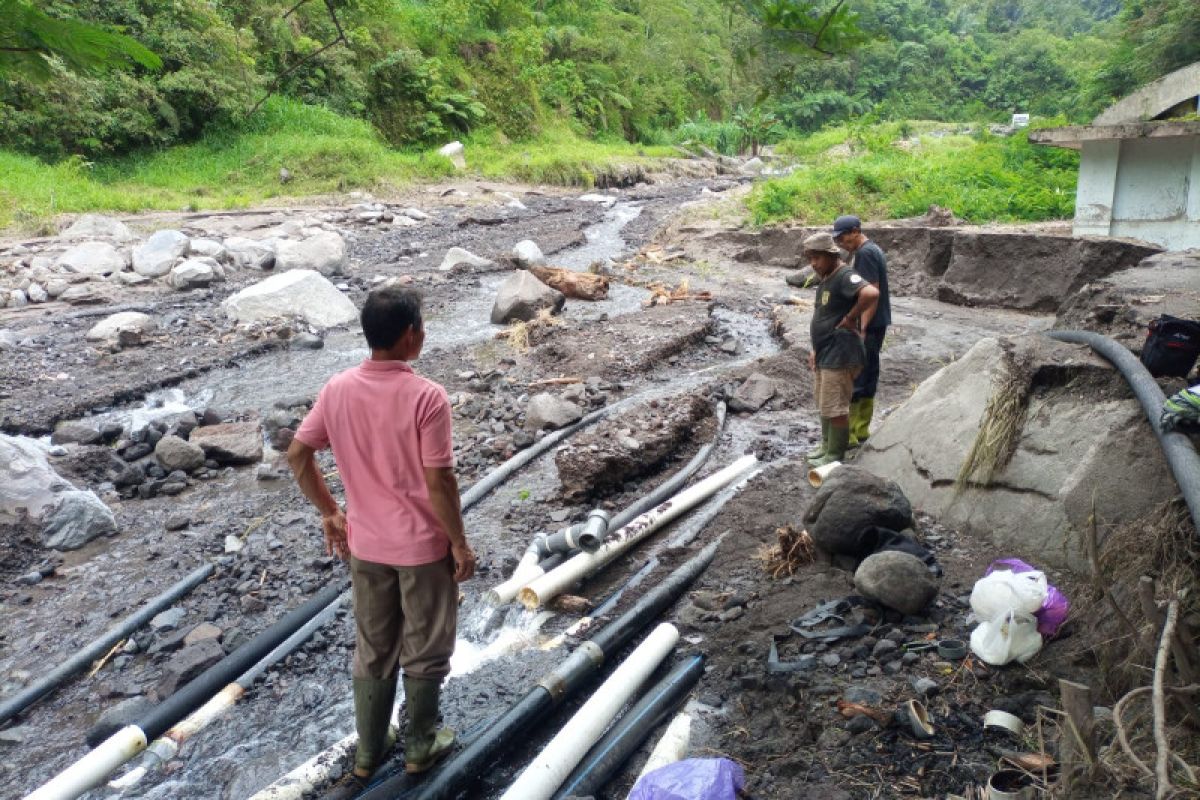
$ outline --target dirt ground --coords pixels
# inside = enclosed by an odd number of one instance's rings
[[[565,191],[458,183],[389,199],[389,207],[422,206],[433,218],[421,228],[380,230],[353,224],[343,206],[272,211],[249,216],[159,215],[132,220],[140,230],[179,224],[186,232],[223,234],[267,229],[299,216],[324,214],[344,225],[354,266],[343,280],[356,303],[380,277],[408,276],[425,294],[429,341],[416,369],[445,385],[455,407],[455,443],[464,487],[535,439],[523,426],[523,404],[530,393],[570,389],[589,410],[635,396],[643,428],[684,402],[722,400],[753,372],[774,380],[776,395],[754,414],[732,414],[702,475],[753,451],[766,467],[684,551],[665,551],[650,583],[707,541],[728,531],[714,563],[669,615],[683,633],[678,653],[706,653],[691,754],[733,758],[745,768],[752,798],[876,798],[970,796],[1006,754],[1037,749],[1035,740],[1005,741],[983,733],[979,718],[990,708],[1008,709],[1035,727],[1042,707],[1056,707],[1056,677],[1085,680],[1092,665],[1064,654],[1090,631],[1074,619],[1029,667],[989,668],[975,661],[946,661],[919,645],[939,638],[967,638],[970,588],[997,554],[991,547],[921,516],[917,531],[944,571],[938,597],[924,618],[866,609],[869,635],[826,644],[787,635],[789,622],[821,603],[854,594],[850,573],[818,560],[781,579],[766,575],[760,555],[782,526],[798,525],[812,496],[803,459],[818,434],[805,346],[812,295],[784,284],[787,268],[737,259],[744,245],[696,236],[680,218],[707,217],[706,230],[726,225],[732,182],[724,179],[678,179],[611,192],[614,204],[586,202]],[[118,518],[119,533],[63,555],[42,549],[28,524],[0,527],[0,695],[8,695],[207,559],[217,564],[217,574],[180,602],[184,618],[169,629],[139,633],[88,677],[74,679],[0,732],[0,796],[20,797],[85,753],[84,736],[104,711],[133,697],[155,702],[183,634],[204,621],[219,627],[228,652],[327,584],[346,579],[346,567],[323,553],[314,514],[279,467],[279,454],[268,446],[263,466],[216,469],[178,495],[143,499],[103,493]],[[144,405],[180,403],[228,418],[266,418],[277,410],[301,411],[328,377],[364,355],[355,330],[329,332],[320,351],[292,348],[298,325],[240,329],[222,316],[219,301],[262,276],[244,271],[211,288],[184,293],[129,286],[91,308],[49,303],[0,313],[23,346],[0,350],[0,429],[9,434],[45,435],[60,421],[82,418],[125,420]],[[588,496],[563,496],[552,453],[534,461],[468,513],[468,530],[480,557],[480,576],[464,587],[459,658],[470,659],[508,630],[518,642],[508,652],[446,683],[445,717],[467,735],[504,709],[567,651],[542,651],[531,645],[566,628],[574,616],[560,612],[537,632],[526,613],[510,607],[499,627],[481,595],[506,577],[532,536],[584,518],[595,505],[619,510],[667,478],[711,435],[704,424],[624,480],[609,480]],[[334,622],[272,670],[228,716],[194,738],[167,767],[124,794],[131,797],[245,798],[352,731],[348,677],[353,625],[344,608]],[[1049,328],[1052,316],[961,306],[897,294],[878,401],[881,416],[981,337]],[[496,339],[486,317],[513,243],[533,238],[554,262],[608,257],[616,291],[603,306],[569,300],[560,324],[535,334],[524,351]],[[112,352],[84,344],[83,333],[99,316],[120,309],[148,310],[160,318],[160,333],[142,347]],[[657,536],[575,592],[596,604],[633,573],[670,533]],[[493,797],[545,741],[541,735],[518,748],[466,796]],[[919,741],[891,718],[902,702],[924,695],[934,726],[934,738]],[[441,273],[436,264],[452,245],[498,260],[498,272]],[[56,460],[80,485],[104,491],[105,473],[78,467],[86,458],[76,453]],[[783,675],[766,671],[768,651],[776,634],[781,661],[815,656],[815,668]],[[688,292],[712,295],[646,308],[650,285],[677,288],[686,280]],[[645,746],[603,796],[623,797],[648,750]],[[838,713],[838,700],[866,705],[881,721]],[[567,719],[571,703],[544,726],[547,733]],[[33,569],[45,574],[37,583],[19,581]],[[499,191],[517,196],[525,208],[517,211]],[[245,546],[231,553],[228,536]]]

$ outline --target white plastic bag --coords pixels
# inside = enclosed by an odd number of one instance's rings
[[[1034,616],[1013,610],[1009,610],[999,618],[982,622],[972,633],[970,639],[971,648],[975,655],[988,664],[998,666],[1007,664],[1014,660],[1023,663],[1030,659],[1041,649],[1043,642],[1041,634],[1037,631],[1037,621]]]
[[[977,618],[983,621],[995,621],[1011,610],[1032,616],[1041,609],[1048,592],[1048,583],[1043,571],[1033,571],[1017,573],[1006,570],[997,570],[975,582],[970,601],[971,606]]]

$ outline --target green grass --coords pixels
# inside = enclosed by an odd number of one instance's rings
[[[77,159],[50,165],[30,156],[0,150],[0,227],[50,231],[50,220],[58,213],[98,211],[129,212],[156,210],[241,208],[291,198],[363,189],[381,192],[454,174],[452,164],[433,150],[399,151],[388,146],[368,123],[283,98],[274,98],[237,130],[214,131],[195,143],[94,164]],[[591,142],[564,129],[545,132],[533,141],[509,143],[494,133],[481,132],[465,140],[468,171],[482,177],[590,187],[597,175],[616,164],[669,155],[669,148],[642,148],[622,142]],[[279,168],[286,167],[294,178],[286,185],[279,182]]]
[[[802,164],[793,174],[758,185],[747,199],[752,219],[757,225],[784,220],[823,225],[841,214],[852,213],[873,220],[919,216],[933,204],[948,208],[972,223],[1032,221],[1072,217],[1079,157],[1074,152],[1030,145],[1023,131],[1008,137],[957,134],[933,135],[937,123],[886,123],[873,126],[841,126],[825,130],[804,139],[784,141],[776,151],[794,157]],[[899,145],[901,139],[919,138],[919,145]]]

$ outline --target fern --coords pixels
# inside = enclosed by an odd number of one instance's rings
[[[73,71],[88,73],[101,72],[133,62],[148,69],[161,69],[161,59],[134,39],[96,26],[74,20],[51,17],[24,0],[0,0],[0,78],[18,74],[36,81],[46,81],[54,76],[54,65],[58,63]]]

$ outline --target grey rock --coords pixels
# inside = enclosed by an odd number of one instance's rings
[[[167,518],[164,524],[164,528],[168,531],[176,531],[184,529],[190,525],[191,521],[190,517],[185,514],[176,514]]]
[[[226,239],[224,243],[228,256],[237,267],[244,269],[269,270],[275,266],[276,260],[275,243],[271,240],[254,240],[242,237],[231,237]]]
[[[22,745],[33,732],[31,726],[27,724],[6,728],[0,731],[0,745],[9,746]]]
[[[492,266],[492,261],[474,254],[469,251],[459,247],[453,247],[448,250],[439,266],[440,271],[449,271],[460,265],[482,268]]]
[[[848,721],[845,730],[854,735],[858,735],[872,731],[878,727],[873,719],[863,714],[859,714]]]
[[[861,558],[875,550],[876,543],[868,530],[874,526],[899,531],[912,526],[912,507],[896,483],[879,477],[858,466],[845,465],[832,472],[815,495],[803,518],[805,526],[819,547],[829,553]]]
[[[115,533],[117,529],[115,518],[111,510],[92,491],[69,490],[60,493],[58,502],[52,514],[45,520],[42,535],[43,546],[60,550],[71,550],[78,549],[97,537]]]
[[[44,303],[49,299],[49,295],[41,285],[35,282],[30,284],[26,291],[26,295],[31,303]]]
[[[177,689],[190,681],[221,660],[226,655],[220,643],[213,639],[206,639],[186,647],[172,657],[165,666],[163,676],[156,688],[158,696],[164,699],[173,694]]]
[[[467,165],[464,153],[464,147],[460,141],[453,141],[439,148],[438,154],[443,156],[450,160],[457,170],[461,170],[466,169]]]
[[[940,687],[937,681],[923,677],[914,679],[911,683],[916,694],[920,697],[930,697],[940,693]]]
[[[251,323],[276,318],[298,316],[316,328],[323,329],[356,321],[360,314],[352,301],[334,287],[328,279],[314,270],[292,270],[271,276],[238,292],[224,301],[221,306],[229,317],[240,323]]]
[[[155,446],[154,452],[157,461],[162,468],[167,471],[182,470],[186,472],[190,472],[203,466],[205,461],[204,452],[200,446],[173,435],[168,435],[162,437]]]
[[[753,373],[738,388],[728,402],[728,407],[731,411],[740,412],[754,412],[758,410],[776,394],[777,388],[775,381],[761,373]]]
[[[500,285],[490,318],[492,323],[499,325],[519,321],[529,321],[535,318],[540,311],[547,309],[556,314],[560,312],[565,304],[565,296],[560,292],[546,285],[526,270],[518,270]]]
[[[227,249],[221,242],[214,239],[202,238],[194,238],[189,241],[188,255],[193,256],[201,256],[211,258],[217,261],[222,261],[228,258],[229,254]]]
[[[324,339],[318,335],[307,332],[302,332],[293,338],[290,343],[291,349],[314,350],[318,350],[323,348],[325,344]]]
[[[187,253],[190,241],[186,235],[176,230],[165,229],[157,231],[144,243],[133,249],[132,259],[134,271],[146,277],[160,277],[168,274],[177,261]]]
[[[190,443],[201,448],[206,458],[214,460],[220,465],[237,465],[255,463],[261,460],[263,451],[263,435],[258,422],[234,422],[200,427],[193,431],[190,438]]]
[[[150,627],[156,631],[161,632],[166,632],[176,629],[183,620],[186,615],[186,611],[181,607],[171,607],[155,615],[150,621]]]
[[[58,267],[69,272],[87,275],[105,276],[120,272],[129,266],[128,257],[108,242],[85,242],[70,249],[61,255],[56,262]]]
[[[896,551],[884,551],[870,556],[864,560],[855,573],[854,579],[855,587],[862,595],[908,615],[919,615],[937,594],[937,582],[924,563],[918,558],[910,554]]]
[[[872,649],[871,654],[874,659],[881,660],[895,652],[899,649],[899,644],[889,639],[880,639]]]
[[[541,393],[531,397],[526,410],[525,428],[530,431],[551,430],[562,428],[575,422],[582,418],[583,412],[579,406],[549,393]]]
[[[221,276],[219,264],[213,259],[206,257],[193,257],[183,261],[173,267],[168,276],[168,283],[177,290],[186,290],[207,287]]]
[[[526,239],[519,242],[514,246],[512,253],[513,259],[519,266],[527,268],[531,266],[539,266],[546,263],[546,259],[540,248],[534,241]]]
[[[326,276],[339,275],[343,274],[348,264],[345,240],[336,232],[322,231],[301,241],[282,240],[276,245],[275,268],[280,271],[295,270],[314,270]]]
[[[127,698],[106,709],[86,734],[86,741],[89,747],[94,748],[119,730],[129,725],[139,723],[155,705],[147,697],[141,695]]]
[[[148,314],[132,311],[125,311],[116,313],[102,319],[90,328],[85,336],[86,340],[96,342],[118,342],[121,332],[133,332],[143,337],[158,329],[158,322]]]
[[[122,222],[114,218],[96,214],[83,214],[59,234],[66,238],[110,238],[123,241],[133,239],[135,234]]]
[[[247,594],[242,596],[240,600],[240,605],[241,609],[244,614],[255,614],[263,612],[267,609],[266,603],[261,599],[255,596]]]
[[[11,289],[8,295],[7,307],[12,308],[19,308],[28,305],[28,299],[24,291],[20,289]]]
[[[58,424],[51,435],[51,443],[56,445],[71,444],[81,444],[88,445],[100,442],[102,437],[99,431],[87,423],[76,421],[67,421]]]

